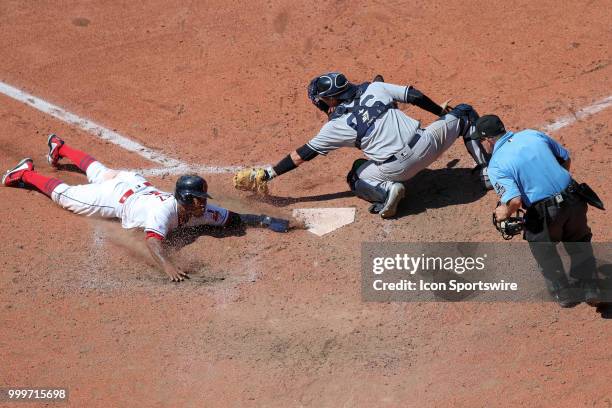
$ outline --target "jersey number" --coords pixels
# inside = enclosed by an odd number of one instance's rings
[[[145,194],[148,195],[153,195],[160,199],[162,202],[166,200],[172,196],[169,194],[165,194],[158,191],[153,191]]]

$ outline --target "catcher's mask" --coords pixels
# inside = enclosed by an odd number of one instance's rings
[[[518,209],[515,215],[508,218],[502,221],[498,221],[495,212],[493,212],[492,219],[493,224],[500,233],[504,240],[509,240],[523,231],[525,223],[525,213],[522,209]],[[498,201],[498,207],[500,204]]]
[[[194,197],[203,198],[212,198],[207,192],[208,187],[206,182],[202,177],[195,175],[184,175],[177,179],[174,196],[181,205],[188,206],[194,205]]]
[[[325,102],[320,99],[323,97],[333,97],[342,100],[349,99],[355,92],[355,85],[349,82],[344,74],[336,72],[331,72],[319,76],[313,79],[308,86],[308,96],[312,103],[324,112],[328,113],[329,107]]]

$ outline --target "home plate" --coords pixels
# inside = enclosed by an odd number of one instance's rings
[[[303,222],[306,226],[307,230],[319,236],[322,236],[339,228],[354,222],[355,218],[355,208],[304,208],[302,209],[294,209],[292,214],[294,218]]]

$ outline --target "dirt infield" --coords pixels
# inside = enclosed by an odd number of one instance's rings
[[[170,285],[147,255],[142,233],[122,230],[118,224],[75,217],[34,191],[0,188],[0,323],[0,386],[69,387],[69,406],[132,407],[270,406],[355,407],[533,406],[608,407],[612,402],[612,389],[606,376],[612,369],[611,326],[585,305],[565,311],[552,304],[418,303],[363,303],[360,292],[360,246],[362,242],[503,241],[489,223],[496,195],[482,191],[469,171],[474,164],[459,141],[432,167],[411,180],[398,219],[386,221],[368,214],[365,202],[346,194],[345,175],[359,151],[345,150],[315,160],[271,183],[274,202],[263,203],[231,188],[231,174],[207,175],[213,201],[234,210],[289,215],[295,207],[357,207],[356,222],[320,238],[303,230],[284,235],[253,229],[227,234],[209,233],[179,250],[178,262],[193,273],[191,281]],[[325,120],[306,98],[305,86],[317,73],[337,69],[360,82],[382,73],[388,82],[414,85],[436,101],[470,102],[482,113],[498,113],[510,128],[542,127],[612,95],[611,10],[606,1],[474,2],[303,2],[256,1],[240,4],[222,1],[187,2],[154,0],[146,2],[34,2],[4,1],[0,3],[0,80],[101,124],[144,145],[190,164],[224,166],[272,163],[310,139]],[[47,133],[55,132],[113,168],[149,169],[160,166],[0,94],[0,169],[10,168],[22,157],[31,156],[41,171],[72,183],[84,182],[84,175],[50,169],[45,160]],[[570,124],[552,134],[571,151],[573,176],[589,182],[606,204],[612,202],[611,175],[612,107]],[[595,241],[609,242],[612,222],[607,212],[589,211]],[[416,107],[405,107],[406,112],[427,123],[435,118]],[[173,187],[174,175],[150,179],[169,192]]]

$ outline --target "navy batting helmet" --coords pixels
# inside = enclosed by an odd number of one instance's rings
[[[189,205],[193,204],[193,197],[204,198],[212,198],[207,192],[208,187],[206,182],[202,177],[195,175],[183,175],[177,180],[174,195],[178,202],[183,205]]]

